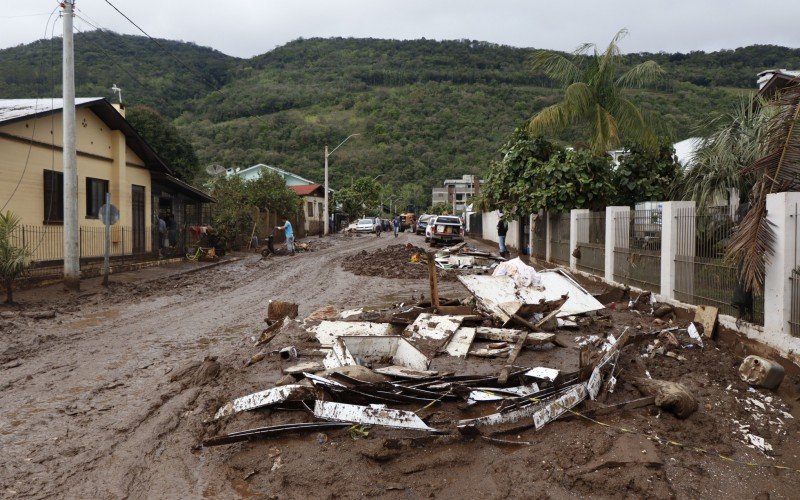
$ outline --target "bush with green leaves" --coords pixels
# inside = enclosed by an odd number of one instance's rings
[[[349,186],[344,187],[335,192],[333,199],[333,203],[337,206],[353,220],[364,215],[374,216],[378,214],[380,201],[381,187],[377,180],[371,177],[362,177],[357,179]]]
[[[13,303],[13,283],[15,279],[27,271],[31,262],[31,251],[25,246],[17,246],[17,241],[14,234],[20,223],[20,218],[10,211],[4,213],[0,212],[0,276],[6,288],[6,303]]]
[[[618,166],[613,171],[613,183],[616,189],[616,196],[612,204],[634,206],[636,202],[651,201],[662,201],[669,200],[673,186],[680,182],[682,175],[682,168],[677,160],[674,149],[670,143],[662,141],[656,151],[648,151],[643,147],[637,144],[631,144],[626,147],[627,153],[620,157]]]

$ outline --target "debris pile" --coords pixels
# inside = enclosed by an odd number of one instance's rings
[[[435,258],[437,267],[449,270],[466,270],[489,271],[495,269],[499,263],[506,259],[498,255],[480,251],[474,247],[469,246],[465,241],[454,246],[445,248],[435,254]]]
[[[561,269],[538,272],[516,259],[496,265],[494,275],[457,275],[469,294],[457,299],[438,296],[438,273],[430,273],[431,301],[395,305],[379,311],[337,311],[330,306],[315,311],[301,322],[291,304],[271,303],[267,329],[254,342],[261,351],[244,363],[252,365],[271,357],[279,362],[283,377],[273,386],[251,393],[227,394],[211,420],[203,446],[222,445],[242,441],[347,428],[351,435],[366,436],[375,428],[395,429],[409,434],[446,435],[467,439],[476,437],[503,443],[516,443],[497,436],[529,428],[540,429],[563,417],[591,417],[651,406],[650,415],[669,414],[680,422],[711,406],[686,380],[671,376],[670,365],[702,362],[705,340],[711,337],[717,318],[701,315],[681,326],[673,309],[668,310],[646,293],[616,304],[634,312],[626,314],[641,324],[614,325],[611,311]],[[732,433],[753,449],[770,452],[770,435],[753,428],[735,412],[730,419]],[[291,409],[292,421],[248,429],[237,424],[237,414],[270,407],[272,416]],[[742,411],[764,413],[763,420],[783,423],[792,416],[782,406],[750,394],[742,400]],[[395,244],[391,254],[422,252]],[[430,261],[422,262],[420,269],[436,270]]]
[[[427,255],[425,250],[411,244],[393,244],[370,252],[363,250],[343,261],[342,268],[357,275],[362,275],[395,279],[424,279],[428,277],[428,269],[426,263]],[[439,280],[455,281],[456,276],[449,276],[443,272],[439,272]]]

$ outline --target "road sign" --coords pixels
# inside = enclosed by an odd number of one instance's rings
[[[119,220],[120,216],[120,212],[114,205],[110,204],[104,204],[100,207],[98,215],[103,224],[107,224],[111,225],[116,224]]]

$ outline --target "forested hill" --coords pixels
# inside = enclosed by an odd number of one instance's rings
[[[473,41],[346,39],[301,39],[250,59],[239,59],[190,43],[160,40],[166,52],[147,38],[103,32],[89,32],[76,35],[76,83],[79,95],[110,95],[113,82],[122,87],[126,103],[151,105],[175,122],[192,140],[203,165],[214,162],[229,166],[247,166],[259,162],[277,165],[314,179],[321,179],[324,144],[334,145],[351,133],[362,134],[330,157],[334,186],[349,182],[350,177],[384,174],[383,180],[391,184],[413,184],[426,189],[444,178],[482,172],[514,127],[560,97],[560,89],[544,76],[531,71],[529,61],[534,50]],[[657,88],[637,92],[634,98],[657,117],[660,127],[675,140],[688,136],[709,115],[725,111],[743,92],[755,89],[756,73],[769,68],[800,68],[800,50],[773,46],[754,46],[728,51],[681,54],[632,54],[625,57],[630,65],[652,57],[664,67],[667,76]],[[0,98],[27,97],[60,92],[60,40],[41,41],[0,51]],[[569,131],[560,139],[571,140]]]

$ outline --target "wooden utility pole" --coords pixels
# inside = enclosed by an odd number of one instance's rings
[[[77,175],[77,164],[75,126],[76,121],[75,102],[74,71],[73,19],[75,0],[64,0],[62,4],[63,8],[63,72],[62,76],[63,98],[63,189],[63,230],[64,284],[67,289],[74,290],[80,290],[80,264]]]
[[[439,308],[438,279],[435,262],[435,253],[431,252],[427,252],[427,261],[428,265],[430,286],[431,306],[435,313]]]

